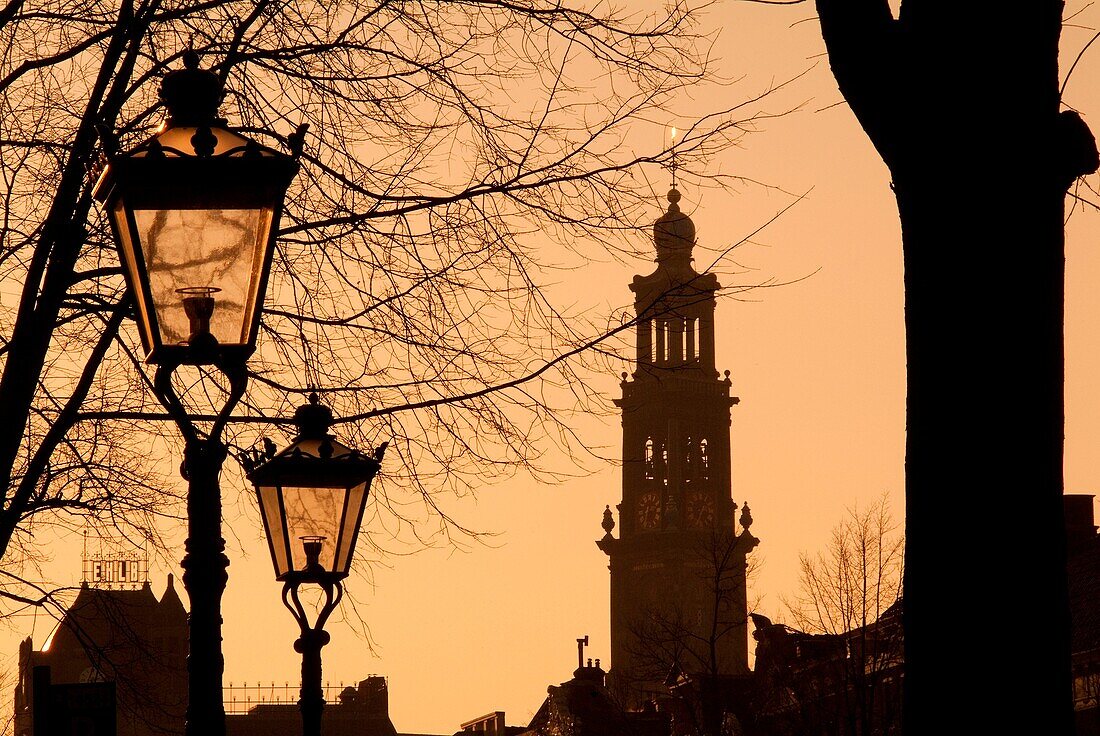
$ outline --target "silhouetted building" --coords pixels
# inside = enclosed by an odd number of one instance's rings
[[[322,732],[327,736],[397,736],[397,732],[390,719],[388,707],[388,686],[385,678],[380,676],[369,676],[356,685],[344,688],[335,702],[326,704],[322,714]],[[292,734],[301,732],[301,717],[299,707],[294,700],[280,703],[258,703],[244,713],[226,715],[226,736],[272,736],[276,734]]]
[[[606,686],[604,671],[589,660],[587,666],[578,667],[570,680],[548,688],[548,695],[521,736],[669,736],[670,718],[667,713],[661,713],[651,704],[639,711],[628,711],[612,697]]]
[[[872,624],[835,635],[810,635],[754,614],[756,649],[755,683],[747,731],[755,736],[856,736],[900,733],[901,688],[904,677],[904,633],[901,620],[902,601],[897,602]],[[1076,736],[1100,736],[1100,538],[1097,534],[1092,495],[1068,494],[1063,497],[1068,549],[1068,577],[1072,623],[1073,704]]]
[[[669,696],[660,700],[661,707],[671,715],[671,736],[705,736],[709,734],[724,736],[749,736],[753,733],[749,727],[754,722],[751,714],[753,687],[756,680],[753,673],[731,675],[685,672],[675,668],[666,679]]]
[[[1093,495],[1069,494],[1063,497],[1066,524],[1068,555],[1068,577],[1072,623],[1072,658],[1075,731],[1078,736],[1100,736],[1100,541],[1094,519]]]
[[[465,722],[461,724],[460,731],[456,732],[455,736],[463,736],[467,734],[475,734],[479,736],[516,736],[528,729],[520,726],[507,726],[505,720],[505,711],[495,711]]]
[[[904,674],[902,603],[899,599],[876,622],[838,634],[807,634],[753,613],[754,637],[757,641],[755,679],[752,696],[745,709],[746,730],[754,736],[888,736],[901,733],[901,691]]]
[[[84,581],[75,600],[40,651],[35,651],[29,637],[19,644],[19,678],[14,692],[15,736],[69,736],[86,733],[108,733],[123,736],[170,736],[184,733],[187,698],[186,658],[188,647],[187,614],[170,575],[165,592],[159,602],[150,589],[143,555],[115,555],[85,552]],[[226,736],[268,736],[301,732],[298,686],[228,688]],[[386,678],[372,675],[353,686],[326,693],[330,700],[322,714],[325,736],[413,736],[398,734],[390,719]],[[46,703],[38,698],[46,691]]]
[[[746,556],[758,542],[749,531],[752,520],[746,504],[738,532],[731,490],[730,443],[731,408],[738,400],[730,395],[729,371],[721,378],[715,367],[715,294],[720,287],[714,274],[698,274],[691,265],[696,227],[679,208],[680,193],[674,188],[668,193],[669,210],[653,225],[657,269],[632,281],[637,319],[636,363],[632,376],[623,373],[622,397],[615,402],[622,410],[623,442],[622,501],[619,505],[619,538],[611,534],[616,525],[610,507],[604,512],[604,536],[597,544],[610,557],[611,591],[611,686],[625,704],[638,709],[654,697],[668,697],[666,678],[673,665],[690,675],[747,675]]]
[[[158,602],[140,566],[122,567],[119,560],[102,559],[101,564],[113,566],[109,575],[106,566],[84,581],[75,600],[40,651],[35,651],[29,637],[19,645],[19,679],[14,693],[15,736],[29,736],[33,733],[35,706],[35,668],[48,667],[48,680],[55,685],[67,686],[85,683],[113,683],[117,706],[117,733],[121,736],[163,736],[167,734],[182,734],[186,701],[187,614],[169,575],[167,588]],[[58,733],[70,733],[63,723],[55,724]]]

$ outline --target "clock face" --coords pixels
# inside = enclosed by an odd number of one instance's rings
[[[638,499],[636,510],[637,518],[637,522],[640,528],[644,530],[651,530],[657,528],[661,520],[661,508],[659,496],[654,492],[647,492]]]
[[[691,527],[698,528],[704,528],[713,526],[715,517],[715,505],[713,495],[697,491],[688,495],[686,502],[686,520]]]

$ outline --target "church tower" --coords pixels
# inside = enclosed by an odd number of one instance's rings
[[[746,556],[758,542],[749,531],[752,520],[746,503],[736,524],[737,505],[731,495],[730,410],[739,400],[730,394],[729,370],[721,378],[715,366],[715,295],[720,286],[714,273],[698,274],[691,265],[696,226],[679,208],[681,193],[674,188],[668,194],[668,211],[653,225],[657,268],[648,276],[635,276],[632,284],[637,318],[636,362],[632,376],[623,373],[622,397],[615,402],[622,410],[623,444],[622,499],[618,506],[618,538],[613,535],[616,524],[611,508],[604,510],[604,537],[596,543],[609,556],[611,580],[611,683],[621,696],[633,707],[654,696],[668,693],[669,676],[745,675],[748,671],[747,652]]]

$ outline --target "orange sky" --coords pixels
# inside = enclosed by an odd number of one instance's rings
[[[820,549],[847,507],[888,496],[898,519],[903,514],[904,372],[900,235],[887,173],[834,89],[811,7],[779,8],[746,3],[718,4],[706,22],[722,30],[716,46],[725,74],[745,79],[723,91],[725,105],[814,67],[767,105],[777,110],[803,102],[802,111],[771,122],[713,166],[714,172],[738,174],[808,195],[802,203],[733,254],[745,274],[722,282],[797,281],[720,302],[716,328],[718,365],[728,369],[741,404],[733,409],[733,498],[751,504],[763,563],[749,595],[768,616],[781,614],[780,595],[794,593],[799,552]],[[480,491],[477,499],[451,505],[462,522],[500,535],[464,552],[444,548],[395,559],[374,570],[374,586],[354,576],[347,586],[376,643],[376,656],[337,616],[324,657],[326,680],[351,682],[374,672],[390,676],[391,717],[399,731],[453,733],[461,722],[492,710],[506,710],[509,724],[527,724],[550,685],[568,678],[576,660],[575,637],[591,635],[591,657],[608,657],[607,558],[595,547],[602,509],[619,501],[619,469],[608,467],[595,475],[549,488],[523,478]],[[297,631],[282,604],[253,510],[247,502],[228,509],[231,568],[225,603],[226,681],[296,681],[300,660],[290,647]],[[1100,304],[1100,216],[1078,208],[1068,224],[1066,488],[1072,493],[1100,490],[1100,472],[1092,449],[1100,444],[1099,354],[1094,328]],[[749,234],[790,199],[750,185],[737,192],[701,191],[689,175],[681,187],[703,248],[721,249]],[[630,303],[629,280],[653,265],[641,261],[630,268],[599,263],[573,276],[578,294],[599,293],[603,310]],[[1100,45],[1076,69],[1065,97],[1100,131]],[[1100,9],[1090,8],[1065,31],[1064,45],[1071,60],[1100,25]],[[13,655],[17,638],[33,631],[39,647],[50,629],[49,622],[20,616],[0,640],[4,651]],[[79,580],[79,545],[58,546],[50,570],[59,580]],[[591,419],[580,428],[586,438],[617,453],[618,424]],[[614,375],[592,379],[610,398],[618,389]],[[154,571],[154,590],[161,591],[167,570]],[[654,202],[651,219],[659,216],[663,202]],[[951,270],[950,253],[944,253],[945,274]],[[1085,5],[1073,0],[1067,15]],[[1011,185],[976,181],[975,186]]]

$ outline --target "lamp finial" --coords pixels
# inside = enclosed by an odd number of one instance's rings
[[[224,91],[221,78],[211,70],[199,68],[199,55],[192,47],[183,53],[184,68],[174,70],[165,75],[161,83],[160,98],[169,110],[168,127],[208,127],[216,123],[219,106],[224,96]]]
[[[319,402],[319,397],[316,391],[311,391],[308,396],[309,403],[301,406],[296,410],[293,421],[299,430],[299,438],[321,439],[327,436],[328,430],[333,422],[333,415],[330,409]]]

